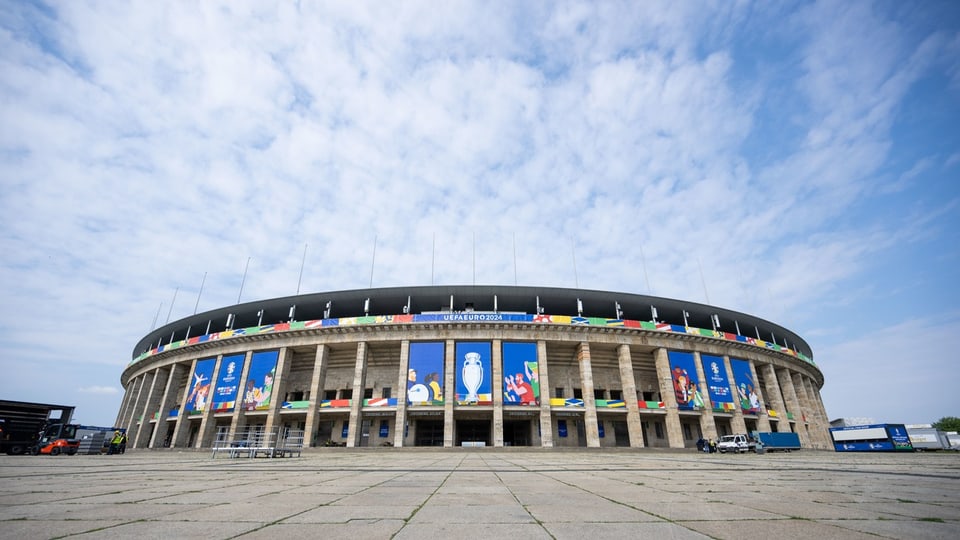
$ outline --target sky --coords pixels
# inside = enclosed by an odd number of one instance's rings
[[[830,418],[863,417],[882,422],[927,423],[960,414],[960,355],[954,347],[960,329],[960,4],[955,1],[718,2],[500,2],[32,1],[0,1],[0,398],[77,406],[75,420],[100,426],[114,423],[123,394],[119,378],[140,338],[165,322],[236,303],[313,292],[434,284],[537,285],[651,294],[739,310],[785,326],[806,339],[826,380],[821,393]]]

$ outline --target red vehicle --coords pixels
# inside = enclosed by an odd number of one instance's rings
[[[60,454],[75,455],[78,451],[83,439],[93,438],[98,434],[102,434],[100,446],[102,449],[104,442],[108,443],[114,432],[118,430],[125,433],[124,429],[109,427],[86,426],[74,424],[51,424],[44,430],[33,450],[34,454],[62,455]],[[97,453],[101,452],[98,447]]]
[[[66,424],[70,422],[74,409],[70,406],[4,400],[0,400],[0,451],[12,455],[30,453],[36,446],[40,437],[47,427],[55,423]]]

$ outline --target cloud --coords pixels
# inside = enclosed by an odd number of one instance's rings
[[[292,4],[205,4],[6,5],[0,18],[0,174],[4,182],[0,300],[17,308],[0,316],[0,348],[13,362],[123,369],[133,345],[157,323],[235,303],[296,293],[304,244],[308,244],[301,292],[367,287],[373,272],[373,286],[467,283],[582,287],[647,293],[689,299],[747,311],[825,340],[849,324],[823,315],[825,305],[855,319],[856,306],[877,296],[886,256],[919,241],[947,240],[954,187],[933,196],[925,182],[895,182],[942,172],[895,136],[902,104],[925,76],[955,76],[955,29],[925,28],[875,5],[839,3],[801,5],[565,3],[546,6],[514,3]],[[881,205],[890,194],[898,197],[896,213]],[[958,152],[943,150],[948,170]]]

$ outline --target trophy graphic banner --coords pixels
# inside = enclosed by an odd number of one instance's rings
[[[455,349],[457,382],[456,389],[456,402],[461,405],[492,405],[491,374],[491,344],[487,342],[458,342]]]

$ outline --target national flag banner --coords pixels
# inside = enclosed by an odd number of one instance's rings
[[[389,405],[390,400],[387,398],[375,398],[373,399],[368,399],[364,400],[364,407],[384,407]]]

